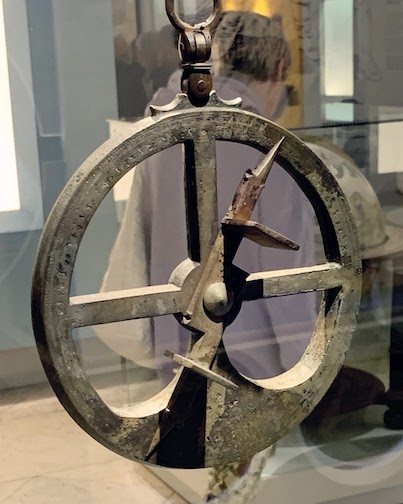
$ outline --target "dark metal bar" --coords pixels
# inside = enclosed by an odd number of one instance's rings
[[[233,389],[237,389],[238,385],[227,379],[212,371],[208,368],[188,358],[170,351],[166,349],[165,356],[171,359],[176,362],[180,365],[197,373],[206,378],[227,388]]]
[[[197,262],[202,262],[206,258],[210,251],[218,232],[217,184],[215,139],[201,133],[195,137],[193,141],[185,142],[184,147],[185,177],[185,189],[187,212],[188,250],[190,259]]]
[[[134,289],[72,297],[70,300],[69,315],[69,320],[72,328],[84,327],[128,320],[160,316],[181,312],[186,304],[186,299],[179,288],[173,285],[158,286],[146,287]]]
[[[245,286],[242,290],[241,295],[243,301],[250,301],[263,298],[279,297],[289,295],[307,292],[327,290],[342,286],[348,276],[340,264],[334,263],[329,263],[323,265],[287,270],[281,270],[252,274],[247,278]]]

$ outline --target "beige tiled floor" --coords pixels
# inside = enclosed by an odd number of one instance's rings
[[[0,504],[112,504],[116,503],[123,504],[183,504],[187,502],[146,468],[117,456],[94,441],[77,426],[63,410],[55,398],[39,391],[38,397],[31,397],[24,392],[16,391],[9,393],[0,393]]]

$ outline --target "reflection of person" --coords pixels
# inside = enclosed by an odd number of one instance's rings
[[[284,37],[281,18],[276,16],[270,19],[259,15],[241,12],[228,12],[224,16],[216,35],[213,48],[214,74],[242,82],[248,86],[249,92],[253,93],[255,99],[259,99],[259,114],[274,120],[283,113],[278,108],[287,89],[285,83],[291,60],[290,49]]]
[[[128,47],[121,37],[115,37],[115,44],[116,70],[117,83],[118,107],[119,118],[123,118],[128,119],[141,117],[144,113],[145,108],[147,104],[147,98],[143,80],[144,78],[145,70],[139,62],[135,44],[132,44],[132,51],[131,59],[127,57]]]
[[[165,25],[158,33],[158,56],[157,65],[151,70],[151,77],[154,92],[161,88],[166,86],[170,77],[174,71],[178,69],[180,65],[179,54],[177,48],[177,39],[176,32],[171,25]]]
[[[138,60],[141,66],[144,68],[145,72],[143,76],[143,82],[148,100],[151,98],[154,92],[153,84],[151,78],[152,72],[158,63],[158,52],[160,49],[157,42],[157,32],[144,32],[139,35],[133,43],[132,45],[138,56]]]
[[[179,56],[177,48],[175,46],[175,31],[171,25],[166,25],[158,32],[147,32],[140,34],[133,44],[135,50],[139,61],[145,70],[143,80],[149,99],[151,99],[155,92],[159,89],[167,85],[170,76],[179,66]]]
[[[149,159],[135,170],[134,180],[121,229],[110,258],[110,265],[104,281],[103,290],[117,290],[149,284],[166,284],[174,268],[187,257],[182,158],[180,146],[176,146]],[[223,16],[215,34],[213,45],[214,86],[219,96],[225,99],[242,98],[243,108],[272,119],[280,116],[286,90],[285,80],[290,63],[290,53],[279,18],[270,19],[248,12],[227,12]],[[305,349],[316,318],[316,297],[314,293],[267,301],[263,300],[244,304],[239,315],[224,335],[224,342],[232,362],[238,370],[254,378],[261,378],[279,374],[296,363]],[[301,245],[300,251],[287,253],[262,248],[244,240],[236,258],[236,264],[248,272],[297,267],[315,263],[313,210],[292,178],[279,165],[274,165],[265,190],[258,203],[256,219],[287,236]],[[189,333],[172,317],[155,318],[152,325],[148,320],[132,321],[113,325],[109,333],[99,333],[103,340],[113,349],[136,363],[156,367],[162,380],[166,382],[172,378],[170,362],[162,356],[166,349],[184,354]],[[217,149],[219,216],[224,216],[241,177],[248,168],[254,168],[261,159],[261,154],[244,145],[219,143]],[[244,475],[237,494],[250,503],[269,452],[256,458],[252,464],[236,464],[213,472],[210,488],[210,498],[222,493],[230,483]],[[171,77],[166,87],[159,90],[152,99],[153,104],[164,105],[170,102],[180,90],[181,71],[177,71]]]
[[[104,291],[135,287],[147,283],[162,284],[167,282],[172,271],[187,256],[182,163],[179,146],[152,157],[136,169],[132,191],[120,232],[110,259],[110,265],[103,287]],[[278,115],[285,87],[285,80],[290,62],[290,53],[279,18],[270,19],[256,14],[243,12],[227,12],[223,16],[214,38],[213,53],[215,88],[219,96],[226,99],[242,97],[244,109],[272,118]],[[278,374],[298,361],[304,351],[316,317],[315,296],[303,295],[274,300],[245,303],[236,321],[227,329],[224,340],[232,361],[239,370],[255,378],[261,378]],[[301,251],[287,253],[262,249],[251,243],[243,243],[237,258],[237,264],[248,272],[296,267],[314,263],[313,236],[313,210],[296,184],[284,170],[275,165],[269,178],[265,194],[259,203],[257,220],[286,235],[301,245]],[[154,320],[155,345],[152,339],[146,321],[127,322],[124,329],[117,328],[111,336],[101,336],[109,346],[135,362],[143,362],[155,350],[158,357],[167,348],[173,351],[183,351],[188,332],[179,325],[173,317]],[[246,169],[255,167],[261,158],[260,154],[246,146],[219,144],[217,148],[219,203],[219,215],[224,216],[241,176]],[[160,89],[152,99],[155,105],[168,104],[180,89],[180,70],[172,75],[166,88]],[[144,352],[135,341],[142,342]],[[128,330],[131,323],[133,333]]]

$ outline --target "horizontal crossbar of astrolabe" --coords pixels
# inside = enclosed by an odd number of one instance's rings
[[[185,312],[189,299],[189,293],[171,284],[167,284],[126,290],[115,291],[72,297],[65,322],[72,328],[76,328],[144,318],[155,317]],[[279,297],[307,292],[327,290],[343,286],[348,279],[348,275],[344,268],[338,263],[329,263],[321,265],[292,269],[271,271],[251,274],[246,280],[240,294],[240,300],[245,301],[251,301],[263,298]]]

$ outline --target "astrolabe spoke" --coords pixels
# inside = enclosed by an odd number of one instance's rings
[[[74,328],[90,326],[143,318],[155,317],[182,312],[187,299],[181,289],[173,285],[167,285],[163,285],[108,292],[79,296],[70,298],[69,315],[70,324]]]
[[[265,298],[278,297],[307,292],[318,291],[322,291],[344,286],[348,278],[347,268],[337,263],[328,263],[326,264],[300,268],[254,273],[248,277],[242,290],[241,296],[244,301],[250,301]]]
[[[184,143],[184,157],[185,189],[187,220],[188,250],[190,259],[197,262],[202,262],[209,252],[214,242],[218,232],[217,184],[216,151],[215,139],[207,131],[201,130],[192,139]]]
[[[172,457],[167,447],[180,444],[181,433],[175,432],[176,425],[192,425],[193,431],[197,433],[203,429],[205,411],[201,411],[206,397],[206,389],[207,383],[217,383],[226,388],[237,389],[237,385],[225,377],[211,370],[211,366],[216,356],[216,352],[220,344],[224,329],[223,323],[206,322],[206,331],[203,335],[192,333],[192,348],[186,356],[179,355],[169,350],[165,350],[165,356],[182,366],[167,406],[160,416],[159,426],[155,432],[149,448],[149,452],[145,460],[149,460],[157,451],[160,463],[167,456]],[[195,418],[193,410],[196,407],[199,411]]]

